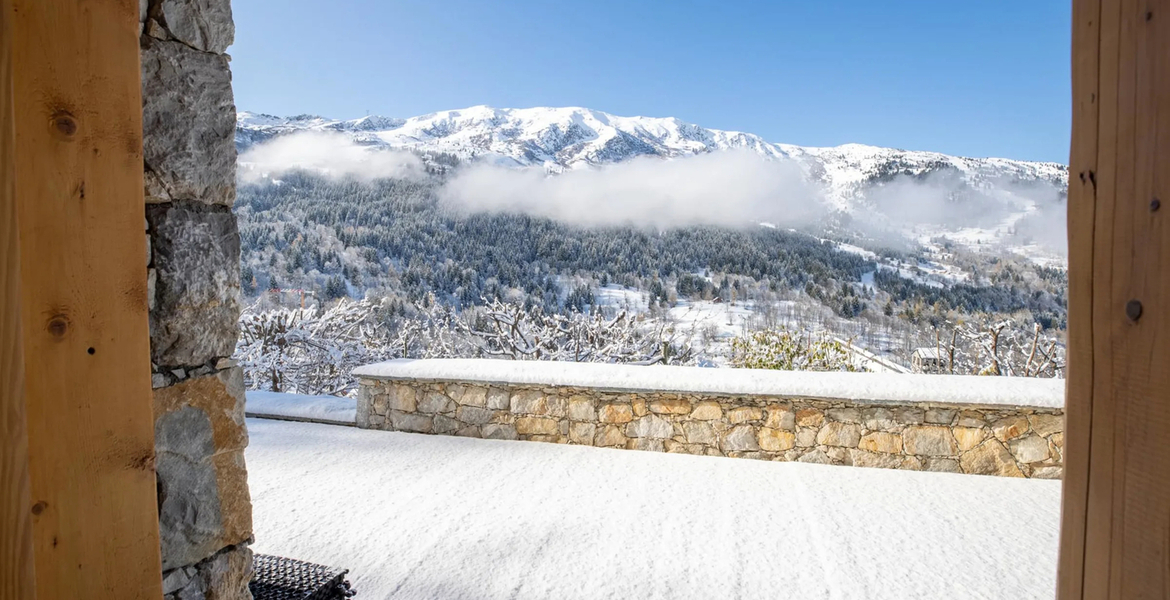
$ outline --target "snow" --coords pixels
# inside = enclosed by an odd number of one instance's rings
[[[650,366],[540,361],[512,361],[481,359],[438,359],[416,360],[398,359],[357,368],[353,373],[357,377],[396,379],[447,380],[487,383],[580,387],[632,392],[647,391],[818,398],[897,403],[911,402],[987,406],[1013,405],[1046,408],[1064,407],[1064,381],[1060,379],[883,373],[809,372],[744,369],[715,369],[696,367],[654,365]]]
[[[1060,482],[1039,480],[760,461],[400,433],[248,419],[251,442],[246,454],[255,530],[253,550],[349,569],[349,578],[362,599],[644,599],[866,598],[879,600],[1053,598],[1059,527]]]
[[[356,399],[332,396],[316,396],[260,391],[246,391],[245,413],[250,417],[269,417],[352,425],[356,423]]]

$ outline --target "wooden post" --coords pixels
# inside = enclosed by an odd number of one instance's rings
[[[1166,598],[1170,592],[1170,254],[1170,209],[1161,205],[1170,200],[1170,0],[1073,0],[1073,130],[1068,211],[1070,244],[1069,345],[1065,471],[1058,597],[1064,599]]]
[[[13,56],[17,154],[17,214],[20,227],[21,296],[37,595],[44,599],[116,598],[156,600],[162,596],[154,455],[146,276],[141,104],[137,0],[13,0]]]
[[[33,600],[34,582],[30,490],[21,340],[19,300],[20,289],[18,243],[15,196],[15,168],[11,52],[11,4],[9,0],[0,0],[0,598],[7,600]]]

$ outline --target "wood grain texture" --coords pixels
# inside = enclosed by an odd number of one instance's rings
[[[1165,223],[1169,209],[1156,208],[1155,199],[1166,201],[1170,159],[1170,0],[1075,0],[1073,64],[1074,130],[1070,169],[1069,224],[1070,246],[1070,360],[1067,407],[1066,468],[1058,597],[1062,599],[1170,598],[1170,314],[1170,234]],[[1141,302],[1140,318],[1127,317],[1127,303]],[[1092,173],[1089,187],[1078,181],[1081,172]],[[1088,24],[1096,12],[1099,23],[1096,35]],[[1096,104],[1084,100],[1095,89]]]
[[[0,0],[0,600],[32,600],[34,592],[31,507],[26,424],[19,302],[20,287],[18,243],[18,226],[16,218],[14,132],[11,57],[11,4],[9,0]]]
[[[1058,598],[1081,598],[1083,584],[1093,388],[1093,246],[1095,217],[1098,126],[1098,77],[1101,0],[1074,0],[1072,23],[1072,68],[1073,134],[1070,153],[1068,205],[1069,267],[1068,367],[1066,385],[1064,475],[1062,503],[1062,523],[1057,585]]]
[[[22,312],[37,594],[44,599],[119,598],[161,598],[161,591],[146,288],[142,146],[137,0],[14,0],[13,51],[17,155],[17,190],[21,256]]]

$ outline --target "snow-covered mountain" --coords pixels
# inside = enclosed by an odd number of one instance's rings
[[[370,116],[349,120],[337,120],[309,115],[282,117],[240,111],[237,121],[237,145],[242,150],[277,136],[304,131],[343,132],[362,145],[452,154],[463,160],[486,160],[508,166],[542,166],[553,172],[621,162],[641,155],[672,158],[730,149],[748,149],[768,158],[797,160],[812,178],[826,184],[834,197],[853,196],[865,184],[889,179],[901,174],[920,178],[934,172],[949,172],[979,188],[991,182],[1041,183],[1066,188],[1068,170],[1061,164],[990,158],[963,158],[930,152],[908,151],[857,144],[820,148],[771,143],[754,134],[710,129],[673,118],[623,117],[581,107],[507,109],[479,106],[445,111],[405,119]]]
[[[824,192],[821,199],[831,210],[878,219],[924,241],[944,231],[971,245],[1002,241],[1021,230],[1043,230],[1055,211],[1062,213],[1067,187],[1067,168],[1062,164],[993,158],[963,158],[932,152],[910,151],[855,144],[821,148],[769,142],[754,134],[704,128],[675,118],[623,117],[581,107],[506,109],[478,106],[402,119],[372,116],[349,120],[336,120],[310,115],[283,117],[244,112],[238,114],[236,141],[240,151],[282,135],[308,131],[340,133],[362,146],[413,151],[421,155],[449,154],[470,162],[484,161],[507,167],[541,167],[550,173],[599,167],[645,156],[670,159],[726,150],[748,150],[770,160],[795,162],[808,180]],[[904,201],[928,190],[932,200]],[[942,203],[930,210],[919,210],[923,204]]]

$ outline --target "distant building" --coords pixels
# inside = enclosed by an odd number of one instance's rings
[[[941,373],[949,371],[948,357],[937,348],[930,348],[922,347],[917,349],[912,353],[911,364],[914,373]]]

